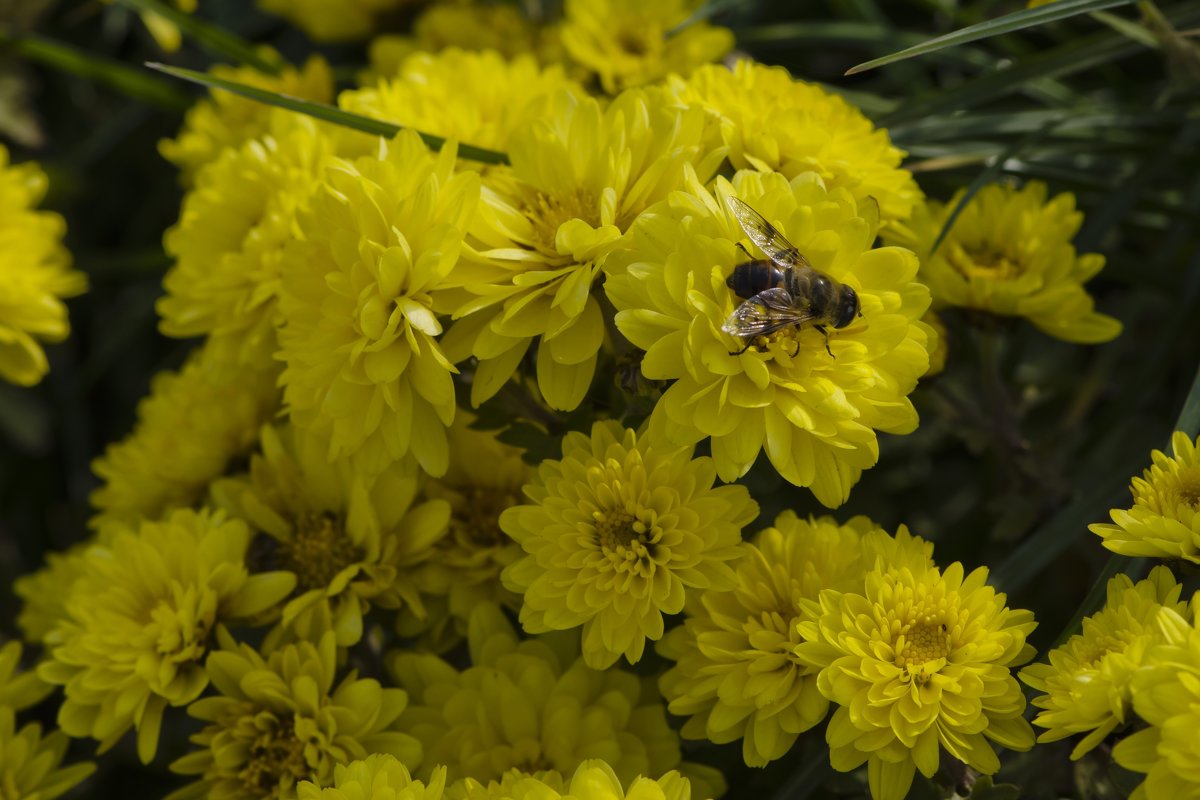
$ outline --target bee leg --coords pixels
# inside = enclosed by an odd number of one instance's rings
[[[748,350],[752,346],[753,342],[753,337],[747,339],[745,344],[741,350],[735,351],[731,351],[728,355],[735,356],[739,356]]]
[[[829,336],[828,332],[824,326],[818,324],[813,326],[815,330],[819,331],[825,337],[825,345],[827,352],[832,358],[836,358],[832,353],[829,344]]]
[[[740,241],[735,244],[749,259],[754,260],[754,258],[750,252],[744,246]]]

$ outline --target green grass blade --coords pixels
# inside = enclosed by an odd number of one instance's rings
[[[1064,19],[1081,14],[1099,11],[1119,6],[1132,4],[1135,0],[1059,0],[1053,3],[1033,9],[1025,9],[952,32],[898,52],[857,65],[846,71],[847,75],[857,74],[882,66],[951,47]]]
[[[12,36],[0,28],[0,51],[7,50],[25,59],[104,85],[130,97],[173,112],[183,111],[190,106],[190,99],[167,82],[147,73],[52,40],[33,35]]]
[[[346,111],[327,104],[305,100],[200,72],[149,62],[148,67],[180,79],[208,87],[227,91],[257,102],[289,110],[344,127],[373,135],[393,138],[403,129],[400,125]],[[490,164],[508,164],[509,160],[506,154],[466,144],[458,144],[458,155],[463,158]],[[425,143],[434,150],[438,150],[447,142],[444,137],[416,131]]]
[[[174,25],[184,34],[209,53],[255,69],[266,74],[278,75],[285,65],[279,60],[266,58],[257,49],[234,34],[157,0],[114,0],[118,4],[139,13],[149,13],[165,18]]]

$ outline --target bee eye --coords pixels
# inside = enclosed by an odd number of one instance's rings
[[[837,317],[834,324],[834,328],[842,328],[852,323],[855,318],[860,315],[860,304],[856,293],[850,286],[843,286]]]

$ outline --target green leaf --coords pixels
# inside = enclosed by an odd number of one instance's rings
[[[55,41],[32,35],[13,36],[0,28],[0,50],[9,50],[24,58],[107,86],[129,96],[171,111],[183,111],[191,105],[189,98],[166,82],[144,72]]]
[[[264,104],[286,109],[328,122],[372,135],[393,138],[404,128],[400,125],[349,112],[327,104],[302,99],[196,71],[148,62],[148,67],[180,79],[217,89],[221,89]],[[458,157],[491,164],[508,164],[509,160],[506,154],[466,144],[458,144]],[[446,142],[445,138],[416,130],[423,141],[433,150],[440,150]]]
[[[1132,4],[1133,0],[1059,0],[1053,3],[1033,9],[1026,9],[951,32],[898,52],[860,64],[848,70],[846,74],[851,75],[867,71],[881,66],[943,49],[1064,19],[1081,14]]]
[[[152,0],[113,0],[118,4],[139,13],[153,14],[165,18],[202,48],[213,55],[227,58],[236,63],[252,67],[266,74],[279,75],[285,65],[280,59],[265,57],[259,50],[232,33],[167,4]]]

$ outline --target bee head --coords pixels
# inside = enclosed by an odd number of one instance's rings
[[[855,291],[849,285],[843,285],[837,303],[837,307],[835,311],[833,326],[839,329],[849,325],[860,313],[859,300]]]

